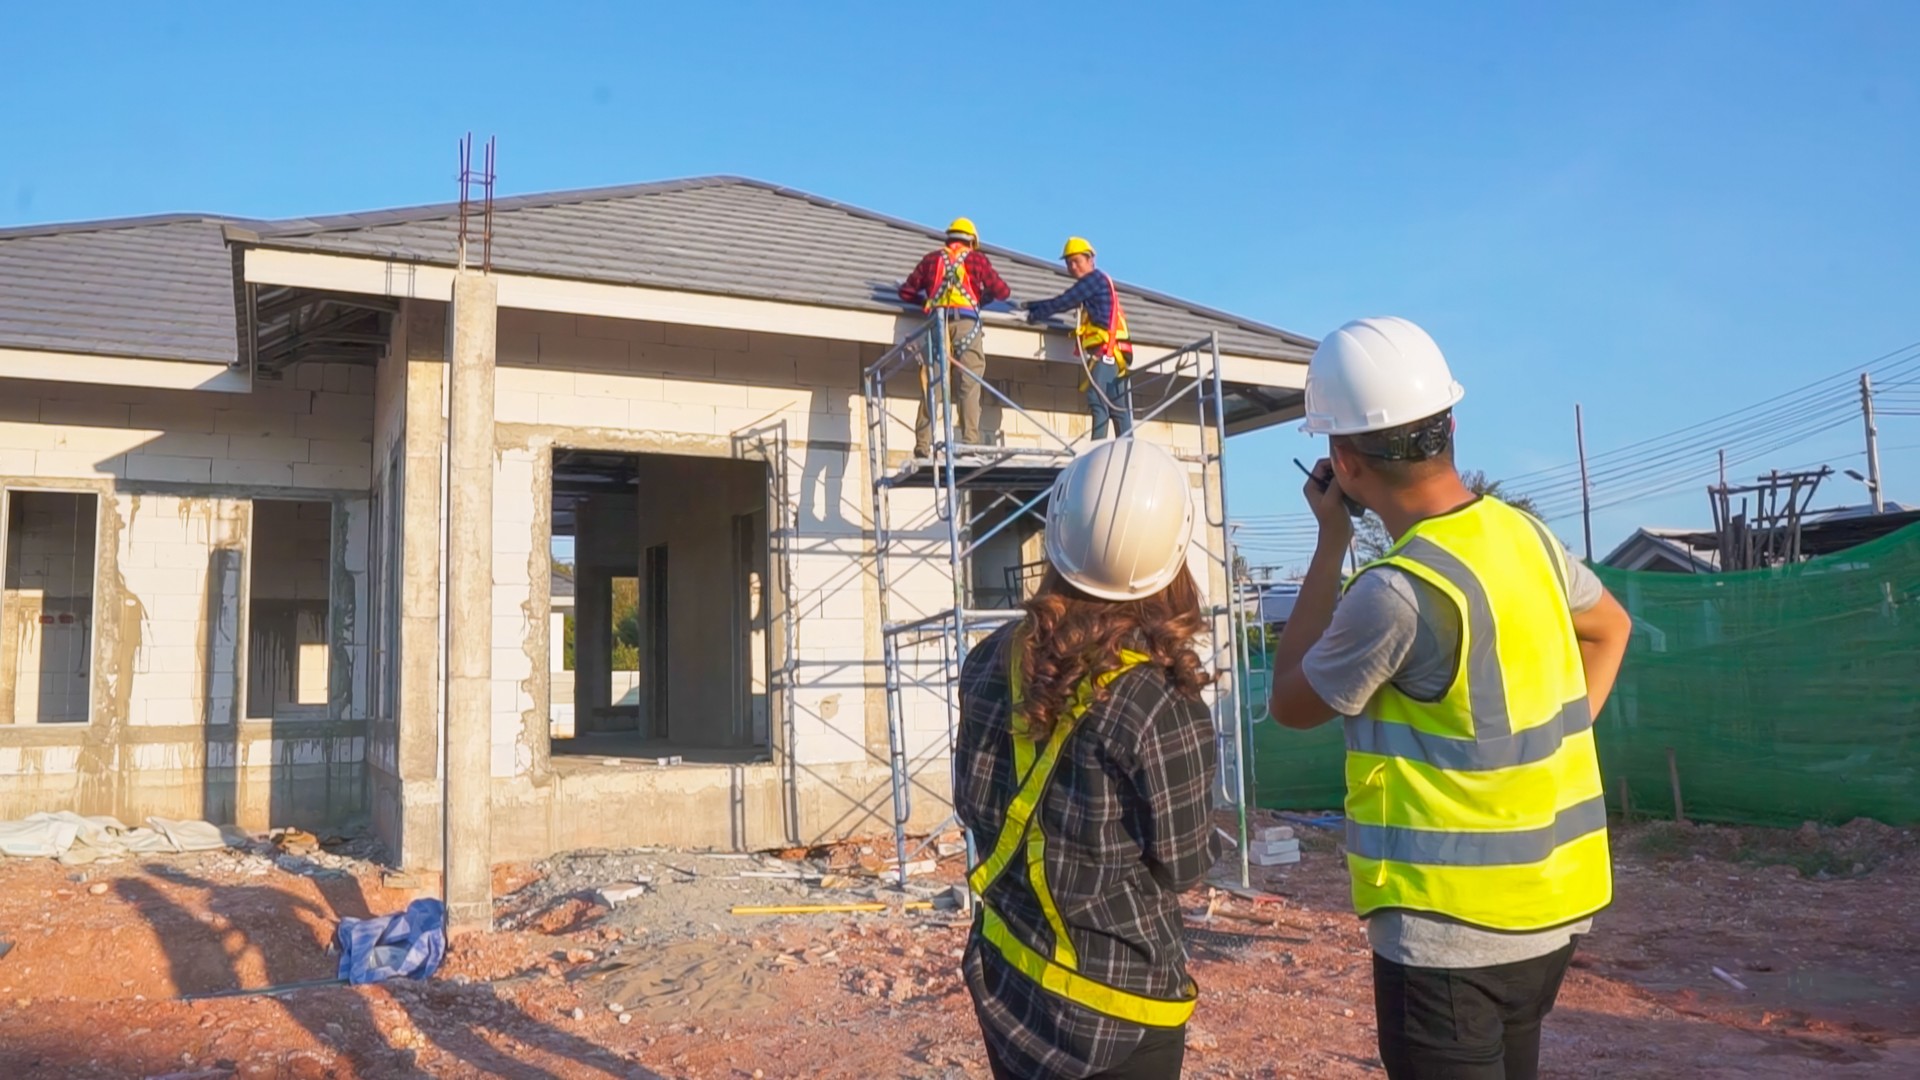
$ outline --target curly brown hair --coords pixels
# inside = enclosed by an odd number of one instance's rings
[[[1160,669],[1175,692],[1196,699],[1214,677],[1204,669],[1192,640],[1205,630],[1197,585],[1185,567],[1159,592],[1139,600],[1111,601],[1084,594],[1050,568],[1033,598],[1024,604],[1027,617],[1018,638],[1026,733],[1036,741],[1044,741],[1067,712],[1081,682],[1094,678],[1094,702],[1104,701],[1110,692],[1097,678],[1121,667],[1120,650],[1129,649],[1149,655],[1148,665]]]

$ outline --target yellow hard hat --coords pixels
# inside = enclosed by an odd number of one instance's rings
[[[1082,237],[1075,236],[1069,238],[1066,242],[1060,257],[1064,259],[1080,253],[1091,257],[1096,254],[1094,249],[1090,243]]]
[[[954,219],[947,228],[947,235],[949,239],[964,235],[971,243],[978,244],[978,233],[973,221],[969,218],[962,216]]]

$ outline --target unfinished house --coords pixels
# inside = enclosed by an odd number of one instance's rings
[[[172,217],[0,230],[0,561],[0,818],[49,809],[319,827],[368,818],[403,866],[432,869],[465,837],[498,860],[578,847],[662,844],[754,849],[890,828],[889,745],[863,371],[923,321],[893,297],[897,283],[940,238],[936,231],[757,181],[716,178],[504,199],[492,204],[490,243],[474,233],[461,271],[459,205],[271,222]],[[1141,359],[1215,335],[1231,434],[1296,417],[1311,340],[1128,285],[1121,290]],[[1018,446],[1040,427],[1087,431],[1069,325],[1031,326],[1004,309],[984,314],[989,382],[1013,403],[987,409],[989,440]],[[1038,556],[1038,525],[1014,523],[972,554],[966,587],[982,607],[1016,604]],[[947,716],[932,698],[899,720],[927,823],[945,814]],[[917,567],[910,542],[897,547],[887,602],[896,614],[954,602],[949,560],[930,540]],[[1057,295],[1070,281],[1052,261],[989,249],[1019,300]],[[1213,444],[1188,412],[1146,422],[1138,433],[1199,461]],[[882,472],[901,466],[917,387],[910,374],[884,388],[898,403]],[[932,494],[901,489],[890,508],[910,538],[939,532]]]

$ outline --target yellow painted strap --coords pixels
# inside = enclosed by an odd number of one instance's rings
[[[1026,737],[1018,714],[1024,699],[1021,660],[1024,630],[1017,632],[1010,644],[1009,681],[1015,719],[1012,734],[1015,770],[1021,785],[1011,803],[992,852],[968,877],[971,890],[983,897],[1024,845],[1029,884],[1055,938],[1053,961],[1071,970],[1077,967],[1077,956],[1061,914],[1046,881],[1044,831],[1033,824],[1033,818],[1057,765],[1060,751],[1075,724],[1092,706],[1093,685],[1091,680],[1078,687],[1073,705],[1055,726],[1044,748],[1036,756],[1034,740]],[[1151,657],[1129,650],[1120,651],[1121,667],[1100,677],[1102,686]]]
[[[1118,989],[1077,973],[1051,961],[1022,942],[988,904],[981,905],[983,936],[1011,966],[1047,991],[1103,1014],[1146,1026],[1172,1028],[1185,1024],[1194,1011],[1198,996],[1197,987],[1190,981],[1182,998],[1173,1000],[1154,998]]]
[[[1024,699],[1020,669],[1023,630],[1016,633],[1010,645],[1009,682],[1013,704],[1012,737],[1016,771],[1021,783],[1009,807],[993,851],[968,877],[974,891],[982,895],[1012,861],[1024,841],[1026,828],[1051,778],[1060,750],[1076,722],[1092,705],[1092,688],[1084,683],[1077,691],[1075,702],[1055,726],[1045,747],[1035,757],[1035,743],[1025,736],[1019,709]],[[1122,666],[1101,677],[1103,686],[1133,667],[1150,659],[1147,655],[1121,649]]]
[[[1026,854],[1029,879],[1047,921],[1052,931],[1054,941],[1053,961],[1072,970],[1078,970],[1077,953],[1073,947],[1062,916],[1048,886],[1045,868],[1045,834],[1042,828],[1034,827],[1027,830]]]
[[[1009,646],[1009,682],[1012,700],[1010,735],[1013,744],[1015,772],[1020,786],[1009,806],[993,851],[969,874],[969,885],[976,894],[983,894],[1011,862],[1020,847],[1033,811],[1039,802],[1061,746],[1070,730],[1069,723],[1056,724],[1044,750],[1036,757],[1034,740],[1026,737],[1019,709],[1023,701],[1021,663],[1024,632],[1024,628],[1014,634]]]

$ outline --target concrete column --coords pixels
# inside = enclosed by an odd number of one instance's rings
[[[607,730],[608,718],[603,711],[610,705],[611,621],[610,598],[610,574],[600,566],[576,562],[575,618],[575,713],[577,729],[583,733]],[[585,546],[584,541],[576,539],[576,553]],[[584,525],[592,519],[583,513],[579,519]]]
[[[388,840],[404,869],[444,872],[440,717],[445,704],[442,634],[443,515],[446,509],[443,458],[446,437],[445,394],[449,339],[447,303],[409,299],[404,314],[405,410],[400,573],[399,695],[395,720],[400,788],[392,807]]]
[[[451,926],[485,930],[491,927],[491,746],[492,513],[497,283],[488,276],[462,273],[455,278],[451,316],[448,557],[448,667],[446,716],[445,835],[446,852],[445,899]]]

